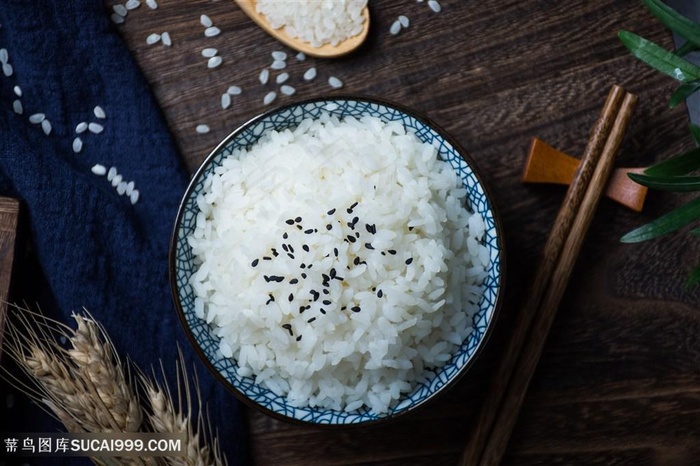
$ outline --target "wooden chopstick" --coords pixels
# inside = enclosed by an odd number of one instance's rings
[[[637,98],[628,96],[620,86],[612,86],[604,107],[593,129],[579,169],[569,189],[546,242],[541,262],[525,303],[518,316],[513,335],[506,348],[467,446],[460,460],[460,465],[497,464],[504,451],[530,379],[564,290],[580,246],[573,243],[568,239],[574,236],[582,240],[611,170],[611,167],[596,168],[600,159],[604,158],[606,164],[611,164]],[[521,367],[523,354],[530,355],[528,361],[532,366],[531,370]],[[559,297],[553,294],[552,279],[556,274]],[[536,336],[532,332],[533,327],[544,331]],[[516,383],[510,382],[518,367]],[[569,268],[568,273],[563,273],[561,266]],[[559,259],[564,256],[568,258],[562,264]],[[576,246],[576,251],[568,249]]]

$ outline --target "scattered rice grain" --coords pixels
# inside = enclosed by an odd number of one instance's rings
[[[284,73],[279,74],[276,78],[276,82],[277,84],[281,84],[285,82],[289,79],[289,73],[284,72]]]
[[[331,76],[328,80],[329,85],[334,88],[338,89],[343,87],[343,82],[338,78],[334,76]]]
[[[10,77],[13,73],[13,66],[8,63],[4,63],[2,66],[3,73],[6,77]]]
[[[201,53],[203,57],[208,58],[214,57],[218,54],[218,50],[215,48],[204,48]]]
[[[170,36],[169,32],[163,32],[161,37],[162,41],[165,46],[171,46],[172,44],[171,36]]]
[[[72,149],[74,153],[80,153],[82,149],[83,145],[82,139],[78,136],[76,137],[75,137],[72,143]],[[93,168],[93,174],[94,172],[94,166]]]
[[[210,129],[208,125],[204,124],[200,124],[196,126],[196,132],[200,134],[205,134],[210,132]]]
[[[19,85],[15,85],[13,88],[13,91],[17,97],[22,97],[22,90],[20,86]]]
[[[161,40],[161,35],[157,33],[152,33],[146,38],[146,42],[148,45],[152,45],[156,43]]]
[[[392,24],[389,31],[393,35],[397,35],[400,31],[402,26],[399,20],[395,20]]]
[[[130,196],[133,191],[135,187],[135,185],[134,181],[129,181],[126,185],[125,195]]]
[[[296,59],[300,61],[304,61],[306,59],[306,55],[302,52],[300,52],[296,54]]]
[[[112,178],[111,182],[112,186],[116,188],[121,181],[122,181],[123,177],[121,174],[117,174]]]
[[[13,101],[13,109],[16,114],[22,115],[23,113],[23,106],[20,100],[18,99],[17,99]]]
[[[317,71],[315,67],[311,67],[304,73],[303,78],[304,80],[309,81],[313,80],[316,76],[317,75]]]
[[[8,52],[6,48],[0,48],[0,63],[4,64],[8,62],[9,56]]]
[[[34,124],[38,124],[42,122],[45,118],[45,114],[43,113],[36,113],[29,116],[29,122]]]
[[[268,69],[266,68],[262,70],[259,75],[259,81],[264,85],[268,83],[270,73]]]
[[[118,173],[116,167],[113,166],[108,170],[107,175],[107,180],[111,182]]]
[[[238,86],[233,85],[235,86],[230,86],[226,92],[233,96],[238,95],[239,95],[242,93],[242,89]]]
[[[213,37],[219,35],[221,31],[218,27],[212,26],[205,29],[204,34],[207,37]]]
[[[271,68],[275,70],[280,70],[285,68],[286,66],[286,62],[282,60],[276,60],[271,64]]]
[[[214,68],[220,66],[223,60],[221,56],[215,56],[208,59],[207,66],[209,68]]]
[[[92,122],[88,124],[88,130],[94,134],[98,134],[102,132],[104,128],[103,125],[102,125],[98,123]]]
[[[122,17],[126,17],[128,13],[128,11],[124,5],[120,4],[115,4],[117,5],[113,5],[112,10],[113,8],[114,13]]]
[[[146,0],[146,3],[148,7],[154,10],[158,8],[158,4],[157,4],[156,0]]]
[[[136,204],[138,202],[140,195],[140,194],[139,190],[135,189],[134,189],[129,196],[130,201],[132,205]]]
[[[276,92],[272,91],[270,92],[269,92],[264,96],[263,101],[264,105],[268,105],[272,103],[276,98]]]
[[[119,195],[124,195],[126,191],[127,183],[127,182],[122,180],[116,187],[116,190]]]
[[[429,8],[433,11],[433,12],[438,13],[441,11],[441,7],[440,3],[436,0],[429,0],[428,3]]]
[[[221,105],[223,109],[226,109],[230,107],[231,103],[231,96],[229,93],[225,93],[221,95]]]
[[[106,114],[100,105],[94,107],[93,112],[95,116],[96,117],[100,119],[104,119],[106,118]]]
[[[271,54],[273,60],[278,60],[285,61],[287,58],[287,53],[283,51],[273,51]]]
[[[206,28],[212,27],[213,26],[213,22],[209,16],[203,13],[200,17],[200,24]]]
[[[125,5],[126,9],[129,10],[133,10],[139,7],[140,5],[140,0],[128,0]]]
[[[113,13],[110,18],[114,24],[123,24],[125,21],[124,17],[119,15],[115,13]]]
[[[280,88],[280,92],[285,95],[289,96],[293,95],[296,91],[297,90],[293,87],[288,85],[282,85]]]
[[[409,27],[410,23],[410,21],[408,17],[404,15],[400,15],[398,18],[398,20],[403,28],[405,28]]]
[[[81,134],[82,133],[88,129],[88,124],[85,122],[80,122],[76,127],[75,131],[77,134]]]
[[[98,176],[104,176],[107,172],[107,170],[105,166],[100,164],[96,164],[92,166],[91,171],[94,174]]]

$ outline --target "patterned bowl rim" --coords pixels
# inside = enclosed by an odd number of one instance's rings
[[[215,378],[219,381],[242,402],[274,418],[288,423],[311,426],[327,429],[351,429],[356,427],[390,423],[413,413],[431,403],[450,388],[454,387],[476,362],[490,339],[496,325],[504,297],[505,277],[506,273],[505,248],[501,218],[493,201],[493,196],[473,158],[446,130],[427,117],[409,108],[386,99],[359,95],[345,95],[339,94],[303,99],[281,105],[253,117],[239,126],[222,140],[207,156],[193,175],[180,203],[171,235],[168,265],[172,296],[180,322],[192,347]],[[189,325],[180,298],[176,275],[176,265],[178,236],[184,213],[192,193],[214,159],[236,138],[249,127],[265,119],[296,107],[322,102],[335,103],[340,101],[364,103],[382,106],[401,112],[430,128],[450,145],[463,158],[477,180],[489,203],[489,209],[492,213],[498,248],[499,270],[498,284],[490,321],[474,352],[466,363],[448,381],[429,396],[417,402],[407,409],[377,418],[355,423],[318,423],[288,416],[270,409],[253,400],[233,385],[214,365],[207,356]]]

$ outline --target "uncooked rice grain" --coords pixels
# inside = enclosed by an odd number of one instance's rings
[[[303,120],[296,128],[268,132],[252,147],[237,149],[206,177],[196,203],[200,210],[188,242],[196,261],[189,283],[195,295],[194,313],[208,324],[219,341],[220,358],[235,358],[239,375],[254,377],[256,383],[287,399],[289,404],[352,411],[366,406],[376,413],[384,413],[424,378],[426,369],[443,366],[472,330],[472,317],[478,310],[489,260],[487,248],[480,243],[486,230],[482,217],[463,208],[467,192],[451,165],[438,159],[436,147],[422,143],[399,122],[385,123],[373,117],[339,119],[325,112],[316,120]]]
[[[303,80],[309,81],[313,80],[316,76],[317,75],[317,71],[315,67],[310,67],[312,68],[307,69],[303,76]]]
[[[227,92],[233,96],[238,95],[239,95],[243,92],[242,91],[241,87],[237,86],[233,85],[235,86],[230,86],[227,91]]]
[[[277,94],[275,93],[277,92],[271,91],[265,95],[263,99],[263,103],[264,105],[268,105],[272,103],[276,98]]]
[[[79,134],[82,133],[88,129],[88,124],[85,122],[80,122],[76,127],[75,132]]]
[[[208,59],[207,66],[209,68],[214,68],[220,66],[223,60],[221,56],[215,56]]]
[[[330,76],[328,80],[329,85],[334,88],[338,89],[343,87],[343,82],[338,78],[334,76]]]
[[[98,164],[94,164],[91,168],[92,173],[99,176],[103,176],[107,173],[106,168],[104,165]]]
[[[285,95],[289,96],[293,95],[296,91],[297,90],[293,87],[288,85],[282,85],[280,88],[280,92]]]
[[[201,53],[203,57],[208,58],[209,58],[213,57],[217,55],[218,51],[216,48],[204,48]]]
[[[169,32],[163,32],[161,37],[162,41],[162,43],[166,46],[172,46],[172,40],[170,35]]]
[[[204,124],[200,124],[196,126],[196,132],[200,134],[204,134],[209,133],[210,129],[208,125]]]
[[[264,15],[273,29],[284,28],[285,33],[309,43],[314,47],[319,47],[329,43],[334,46],[342,41],[357,35],[362,31],[364,22],[362,11],[367,5],[367,0],[335,0],[331,2],[315,0],[298,0],[294,2],[281,2],[277,0],[256,0],[256,11]]]
[[[72,149],[74,153],[80,153],[82,149],[83,145],[82,139],[79,137],[75,137],[72,143]],[[93,172],[94,174],[94,169]]]
[[[13,109],[16,114],[22,115],[23,113],[23,106],[20,100],[19,99],[15,99],[13,102]]]
[[[104,129],[103,125],[94,122],[90,122],[88,125],[88,130],[93,133],[97,134],[101,133]]]
[[[266,68],[262,70],[259,75],[259,79],[260,83],[264,85],[268,83],[270,73],[268,69]]]
[[[212,26],[205,29],[204,34],[207,37],[213,37],[219,35],[221,31],[220,30],[217,26]]]
[[[146,43],[150,45],[152,45],[156,43],[161,40],[161,35],[157,33],[151,33],[146,39]]]
[[[213,22],[209,16],[205,14],[202,14],[200,17],[200,24],[206,28],[213,26]]]
[[[100,119],[104,119],[106,118],[106,114],[104,110],[100,105],[94,107],[93,112],[95,116],[96,117]]]
[[[277,84],[281,84],[285,82],[289,79],[289,73],[284,72],[284,73],[279,74],[276,78],[276,82]]]

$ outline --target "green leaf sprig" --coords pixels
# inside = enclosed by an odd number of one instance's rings
[[[681,82],[669,101],[669,107],[674,108],[700,89],[700,67],[683,58],[687,54],[700,49],[700,24],[683,16],[660,0],[642,0],[646,7],[665,26],[685,39],[686,43],[674,51],[669,51],[655,43],[626,30],[619,31],[619,38],[634,56],[651,67]],[[677,192],[700,192],[700,175],[692,173],[700,169],[700,147],[698,147],[647,168],[642,174],[629,173],[630,178],[636,182],[649,188]],[[676,231],[700,220],[700,196],[662,216],[625,234],[620,240],[626,243],[633,243],[650,240]],[[686,286],[700,285],[700,264],[690,271]],[[691,125],[690,130],[696,145],[700,146],[700,126]],[[693,235],[700,236],[700,227],[689,232]]]

